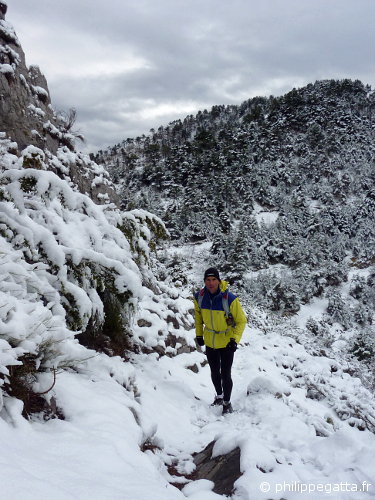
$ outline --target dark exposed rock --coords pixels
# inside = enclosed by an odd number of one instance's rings
[[[165,354],[165,348],[163,346],[159,345],[156,346],[152,348],[154,349],[150,351],[152,352],[156,352],[160,356],[164,356]]]
[[[199,372],[199,368],[197,364],[195,362],[195,364],[188,366],[187,365],[187,369],[189,369],[195,373],[198,373]]]
[[[167,320],[168,323],[172,323],[172,324],[175,329],[179,329],[180,327],[180,325],[176,317],[171,315],[168,315]]]
[[[4,19],[5,17],[5,15],[7,11],[7,5],[5,3],[1,2],[0,3],[0,19]]]
[[[212,457],[212,453],[215,442],[213,441],[202,451],[195,455],[194,462],[196,465],[196,470],[194,473],[194,479],[207,479],[214,482],[213,492],[225,495],[231,495],[234,490],[234,482],[241,476],[240,465],[240,450],[238,447],[227,454],[218,456],[214,458]]]
[[[152,323],[144,319],[139,319],[137,322],[138,326],[141,327],[151,327],[152,325]]]
[[[195,348],[187,344],[185,339],[182,337],[177,337],[173,333],[169,333],[165,340],[165,345],[168,347],[176,348],[176,353],[178,354],[189,353],[196,349]],[[179,325],[177,318],[172,318],[174,319],[174,323],[173,324]],[[167,322],[172,322],[170,321],[172,317],[168,315]]]
[[[12,26],[5,19],[6,5],[0,2],[0,10],[2,18],[0,22],[0,130],[6,133],[11,139],[17,143],[20,150],[31,144],[43,149],[49,149],[52,153],[56,152],[60,142],[57,119],[51,107],[51,102],[46,80],[37,66],[27,67],[24,53]]]
[[[181,346],[177,348],[177,354],[180,354],[189,353],[195,350],[195,347],[193,347],[185,343],[187,342],[183,341],[184,342]]]

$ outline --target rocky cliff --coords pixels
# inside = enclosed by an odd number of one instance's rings
[[[34,65],[27,67],[24,52],[13,27],[5,18],[7,11],[7,6],[5,2],[0,2],[0,132],[3,138],[7,138],[13,141],[11,149],[17,156],[21,156],[21,152],[31,145],[42,152],[33,151],[26,166],[38,167],[39,162],[38,158],[47,156],[49,165],[48,169],[53,171],[62,178],[69,178],[82,193],[87,193],[91,198],[100,203],[117,202],[117,197],[105,169],[99,167],[86,156],[75,152],[75,143],[79,135],[72,130],[74,123],[74,112],[58,113],[53,109],[46,79],[38,67]],[[72,151],[71,161],[65,162],[63,170],[56,168],[53,156]]]
[[[26,67],[25,55],[15,32],[11,24],[4,19],[7,11],[6,3],[0,2],[0,90],[1,94],[0,101],[0,129],[6,132],[9,137],[17,143],[19,148],[23,149],[31,143],[42,149],[46,148],[55,154],[62,140],[61,131],[59,134],[59,124],[51,105],[51,101],[46,80],[37,66]],[[64,141],[68,144],[68,140]]]

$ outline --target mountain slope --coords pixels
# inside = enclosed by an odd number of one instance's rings
[[[141,206],[161,216],[176,243],[206,241],[212,246],[207,265],[215,264],[243,292],[250,304],[280,315],[295,315],[307,304],[318,301],[325,304],[324,310],[315,318],[305,318],[312,335],[325,337],[328,347],[333,341],[327,333],[333,324],[341,334],[343,351],[360,359],[365,363],[364,371],[373,371],[375,347],[374,324],[375,301],[374,288],[375,239],[374,167],[374,127],[373,118],[375,93],[359,81],[341,80],[326,80],[295,90],[281,97],[253,98],[238,106],[214,106],[210,112],[204,111],[135,139],[129,139],[92,157],[109,168],[124,207]]]
[[[232,240],[236,222],[251,225],[254,221],[253,211],[257,204],[269,210],[288,212],[313,203],[315,209],[323,212],[346,207],[339,224],[333,224],[340,232],[344,223],[349,226],[360,221],[364,213],[359,213],[354,221],[350,220],[350,208],[365,211],[367,202],[373,211],[372,194],[373,183],[374,129],[372,119],[374,108],[374,93],[359,81],[321,81],[278,98],[255,98],[245,102],[240,106],[214,106],[210,112],[205,111],[160,128],[149,135],[126,141],[96,155],[96,160],[108,167],[119,186],[123,204],[129,207],[134,203],[145,208],[150,208],[164,219],[173,237],[186,239],[211,238],[219,231],[229,235]]]

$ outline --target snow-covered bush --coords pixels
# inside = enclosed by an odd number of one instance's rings
[[[350,351],[361,361],[371,362],[374,363],[375,359],[375,337],[373,328],[368,327],[358,332],[356,336],[352,339]]]
[[[287,314],[294,313],[298,311],[301,305],[299,284],[292,274],[286,270],[279,269],[278,272],[267,271],[259,273],[256,277],[246,280],[245,287],[248,292],[251,296],[255,304],[259,306],[265,307],[275,312],[279,312]]]
[[[112,354],[122,355],[132,342],[130,335],[132,319],[144,294],[143,282],[152,281],[152,274],[149,270],[150,257],[159,240],[168,236],[160,219],[145,211],[121,212],[112,204],[97,205],[86,195],[81,193],[69,179],[64,165],[73,162],[75,153],[60,150],[56,156],[29,145],[18,157],[12,153],[12,142],[0,140],[0,383],[7,392],[26,401],[38,372],[58,370],[61,366],[73,366],[93,354],[80,344]],[[82,160],[81,155],[76,155],[77,164]]]

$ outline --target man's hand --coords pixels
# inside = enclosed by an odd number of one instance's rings
[[[204,340],[203,336],[196,336],[196,341],[198,345],[202,347],[203,345],[204,347]]]
[[[237,349],[237,344],[233,338],[232,337],[226,347],[231,351],[235,352]]]

